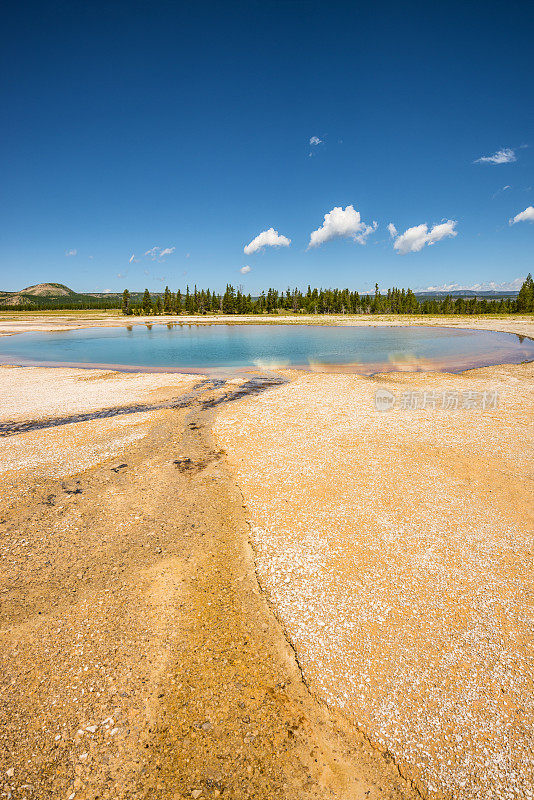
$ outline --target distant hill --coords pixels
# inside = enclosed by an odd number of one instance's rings
[[[0,308],[10,308],[24,310],[69,309],[111,309],[120,307],[120,294],[93,295],[77,293],[62,283],[48,282],[24,288],[17,292],[0,291]]]
[[[21,290],[18,294],[36,296],[52,297],[69,296],[75,296],[76,293],[65,285],[57,283],[42,283],[37,285],[31,286]]]
[[[461,289],[462,290],[440,291],[428,291],[414,292],[418,300],[443,299],[448,296],[456,299],[460,297],[471,299],[474,298],[492,300],[499,300],[503,298],[516,298],[518,294],[518,290],[480,290],[480,291]]]

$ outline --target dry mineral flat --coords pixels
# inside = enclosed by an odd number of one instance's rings
[[[188,798],[281,799],[412,800],[417,796],[389,762],[343,719],[316,701],[304,685],[293,651],[257,583],[240,492],[210,434],[214,411],[201,405],[224,394],[190,376],[121,374],[91,370],[0,368],[0,481],[0,794],[13,800],[177,800]],[[77,416],[140,403],[148,405],[186,396],[188,404],[80,421]],[[24,429],[29,421],[48,427]]]
[[[343,375],[291,375],[292,381],[275,391],[220,410],[215,426],[216,441],[226,451],[246,505],[259,579],[295,647],[306,682],[316,694],[341,711],[389,753],[425,795],[440,798],[532,798],[534,782],[534,606],[532,472],[533,365],[481,369],[455,376],[435,373],[399,374],[366,378]],[[382,388],[396,401],[390,411],[376,411],[373,397]]]

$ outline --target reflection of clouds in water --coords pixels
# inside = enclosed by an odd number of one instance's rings
[[[438,365],[433,359],[417,356],[411,352],[401,352],[397,351],[388,354],[388,363],[395,368],[396,371],[404,372],[423,371],[432,371],[438,369]]]
[[[290,366],[290,359],[266,359],[260,358],[253,360],[253,364],[258,368],[264,370],[274,369],[286,367]]]

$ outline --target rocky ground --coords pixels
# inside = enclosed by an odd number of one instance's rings
[[[210,432],[214,413],[198,403],[214,394],[207,387],[188,408],[146,412],[19,433],[0,438],[0,638],[1,689],[0,694],[0,796],[16,799],[179,798],[414,798],[415,792],[401,779],[394,763],[371,746],[355,727],[315,698],[304,682],[293,650],[257,581],[241,494]],[[2,421],[35,417],[40,419],[80,409],[79,387],[88,392],[84,402],[90,410],[124,401],[123,391],[152,401],[190,391],[190,379],[146,375],[136,378],[65,370],[57,373],[61,391],[47,391],[46,370],[3,369]],[[25,397],[34,397],[34,407],[17,406],[17,379]]]
[[[349,375],[293,374],[290,382],[272,392],[221,409],[215,424],[216,441],[226,452],[245,501],[259,578],[295,647],[306,679],[324,700],[363,727],[375,743],[392,754],[404,774],[410,776],[426,796],[467,800],[533,798],[534,781],[534,590],[532,560],[534,552],[533,459],[534,368],[532,364],[475,369],[457,376],[437,373],[400,373],[364,378]],[[394,406],[378,411],[374,401],[378,390]]]

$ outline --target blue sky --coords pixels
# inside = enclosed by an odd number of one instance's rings
[[[533,4],[525,2],[473,3],[250,2],[52,2],[8,4],[1,31],[2,98],[0,289],[13,290],[45,280],[62,281],[78,291],[101,290],[184,288],[186,283],[221,288],[227,282],[243,285],[246,291],[306,284],[364,289],[379,285],[426,286],[508,284],[533,269],[534,209],[512,225],[509,221],[534,205]],[[271,227],[284,239],[276,246],[243,248]]]

